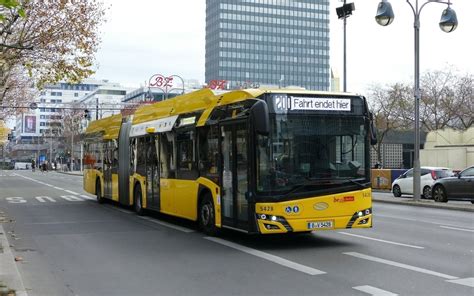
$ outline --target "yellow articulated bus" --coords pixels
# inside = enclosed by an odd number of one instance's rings
[[[241,90],[215,93],[207,88],[138,108],[133,115],[124,118],[119,115],[91,122],[84,136],[86,154],[85,159],[84,187],[86,191],[97,196],[99,202],[110,199],[133,208],[140,215],[145,209],[196,221],[205,233],[212,235],[223,227],[254,234],[268,234],[350,228],[367,228],[372,226],[369,150],[375,140],[372,121],[365,98],[359,95],[286,89],[270,90],[261,89]]]

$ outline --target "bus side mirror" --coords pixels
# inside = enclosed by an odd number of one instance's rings
[[[265,101],[261,100],[259,100],[251,107],[250,111],[250,115],[255,126],[255,129],[258,134],[267,135],[269,134],[270,129],[269,118],[269,114],[268,107]]]
[[[369,116],[370,134],[370,144],[372,145],[376,145],[377,143],[377,134],[372,112],[369,112]]]

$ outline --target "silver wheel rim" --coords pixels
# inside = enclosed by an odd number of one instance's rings
[[[434,197],[436,201],[440,201],[443,200],[444,196],[444,194],[441,188],[442,187],[436,187],[435,191],[434,192]]]
[[[423,192],[423,194],[425,198],[429,198],[430,196],[430,189],[426,187]]]
[[[397,186],[393,188],[395,189],[393,190],[395,195],[398,196],[402,195],[401,194],[401,191],[399,187]]]
[[[209,203],[205,203],[202,208],[201,213],[201,218],[203,225],[209,225],[211,217],[211,211],[210,205]]]
[[[141,208],[141,195],[139,194],[137,194],[136,207],[137,212],[141,210],[142,206]]]

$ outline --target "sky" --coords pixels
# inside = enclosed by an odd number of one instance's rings
[[[186,79],[197,79],[204,84],[205,42],[205,0],[136,0],[132,1],[118,0],[103,0],[108,9],[106,15],[107,21],[101,28],[102,44],[96,56],[97,61],[95,78],[108,80],[132,87],[143,85],[154,74],[160,73],[166,76],[176,74]],[[385,85],[398,82],[413,83],[414,75],[414,18],[412,10],[405,0],[390,0],[395,16],[393,23],[386,27],[379,26],[374,19],[379,0],[353,0],[356,9],[347,21],[347,89],[352,92],[365,93],[374,85]],[[463,74],[474,74],[474,17],[469,15],[474,11],[474,0],[452,0],[451,8],[456,11],[459,24],[455,31],[449,34],[441,31],[438,24],[446,4],[428,3],[421,12],[420,47],[420,73],[430,70],[442,70],[453,67]],[[330,64],[343,77],[343,22],[337,18],[335,9],[343,4],[338,0],[331,0],[330,21]]]

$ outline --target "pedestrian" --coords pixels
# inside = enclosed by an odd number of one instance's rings
[[[31,162],[32,172],[35,172],[35,160],[32,160]]]

